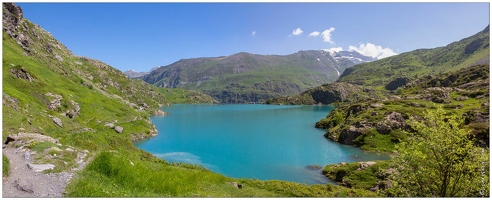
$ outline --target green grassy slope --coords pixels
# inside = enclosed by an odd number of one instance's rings
[[[450,44],[444,47],[440,47],[431,49],[420,49],[368,63],[364,63],[345,70],[337,81],[350,83],[367,86],[384,86],[393,80],[398,77],[405,77],[412,78],[427,75],[453,71],[472,65],[477,62],[481,62],[485,59],[488,60],[490,52],[489,43],[489,25],[484,30],[472,36]]]

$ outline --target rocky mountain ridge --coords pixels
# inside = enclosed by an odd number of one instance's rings
[[[200,91],[210,95],[223,103],[236,103],[263,102],[267,99],[275,96],[292,95],[312,87],[336,80],[345,69],[362,62],[374,61],[376,59],[353,52],[344,51],[334,52],[322,50],[307,50],[284,56],[276,55],[258,55],[243,52],[228,56],[209,58],[203,58],[183,59],[170,65],[161,67],[142,77],[144,81],[160,87],[175,88],[176,87]]]

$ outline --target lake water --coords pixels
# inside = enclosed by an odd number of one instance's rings
[[[233,105],[173,105],[162,109],[170,114],[160,117],[153,117],[152,120],[159,132],[157,137],[135,143],[136,146],[170,162],[182,162],[199,164],[215,172],[237,178],[256,178],[262,180],[268,180],[275,179],[310,184],[331,182],[322,175],[320,170],[312,170],[307,168],[308,165],[318,165],[323,167],[328,164],[383,159],[388,159],[388,155],[380,155],[373,153],[367,153],[357,148],[333,142],[323,137],[325,130],[314,128],[315,123],[326,116],[334,108],[329,106],[290,106],[247,104],[237,104]]]

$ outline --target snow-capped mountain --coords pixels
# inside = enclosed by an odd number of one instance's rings
[[[359,64],[361,63],[374,61],[378,60],[377,58],[363,55],[356,51],[347,51],[331,49],[323,49],[322,51],[328,52],[335,60],[339,61],[347,59],[348,60],[355,64]]]
[[[137,72],[131,69],[127,70],[123,72],[127,77],[132,78],[136,78],[141,77],[148,74],[156,69],[160,68],[161,67],[163,66],[158,66],[153,68],[148,72]]]

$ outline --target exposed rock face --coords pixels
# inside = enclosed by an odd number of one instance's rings
[[[353,145],[355,139],[363,134],[372,127],[370,123],[364,120],[365,121],[357,122],[350,126],[348,130],[346,129],[342,131],[338,137],[337,141],[341,143],[349,145]]]
[[[17,77],[17,78],[26,80],[30,82],[36,80],[25,68],[21,67],[20,69],[14,68],[10,69],[10,72]]]
[[[339,85],[334,85],[336,86],[331,89],[323,90],[318,90],[312,93],[313,100],[317,101],[315,102],[320,102],[324,104],[329,104],[333,103],[337,101],[341,102],[348,96],[348,92],[346,91],[344,87],[335,87]]]
[[[376,124],[376,129],[379,133],[384,134],[388,134],[392,131],[391,130],[401,129],[400,128],[404,129],[407,128],[407,124],[406,123],[405,118],[401,113],[395,112],[389,112],[391,113],[387,113],[385,120]]]
[[[13,34],[17,31],[15,31],[23,18],[23,12],[21,8],[17,6],[13,3],[3,3],[3,8],[5,8],[5,10],[3,13],[3,30],[13,38],[12,33]]]
[[[3,30],[11,37],[16,40],[19,45],[27,52],[32,52],[29,48],[29,46],[34,43],[28,34],[17,30],[21,27],[25,28],[23,29],[27,29],[27,27],[22,22],[23,17],[23,13],[21,8],[12,3],[3,3],[3,8],[5,9],[3,13]]]
[[[400,77],[388,83],[385,87],[387,90],[395,90],[400,87],[405,85],[406,83],[410,81],[410,79],[405,77]]]

